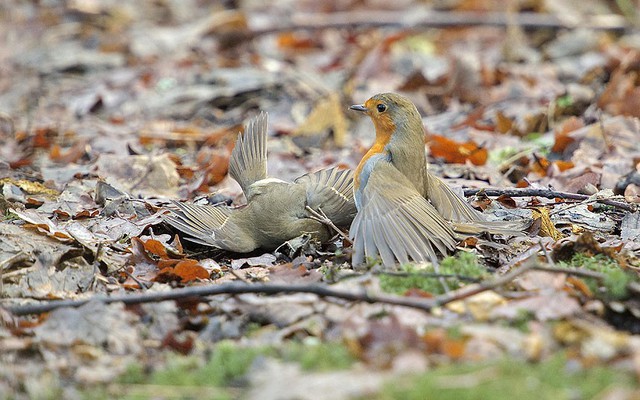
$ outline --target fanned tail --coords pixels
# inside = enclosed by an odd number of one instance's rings
[[[216,237],[216,231],[220,231],[225,225],[232,210],[225,207],[189,204],[174,201],[172,204],[175,208],[170,209],[171,214],[165,216],[164,219],[167,223],[189,236],[191,241],[207,246],[220,247],[218,239]]]
[[[260,180],[267,178],[267,138],[268,116],[267,112],[261,112],[260,115],[245,125],[245,130],[243,135],[239,135],[229,161],[229,175],[239,183],[247,199],[250,197],[249,188],[252,184]]]

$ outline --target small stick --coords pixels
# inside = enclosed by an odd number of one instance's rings
[[[333,229],[345,240],[349,243],[353,244],[352,240],[348,236],[348,235],[336,226],[326,215],[319,207],[319,211],[316,211],[310,207],[306,205],[306,210],[311,214],[311,218],[315,220],[328,226]]]
[[[562,273],[570,275],[580,276],[584,277],[593,278],[601,280],[605,278],[604,274],[593,271],[581,269],[574,269],[546,266],[539,265],[534,268],[536,270],[554,273]]]
[[[567,192],[555,191],[550,189],[530,188],[517,189],[511,188],[507,189],[493,188],[481,188],[479,189],[464,189],[464,194],[466,197],[482,193],[488,196],[499,196],[503,195],[511,197],[527,197],[531,196],[549,198],[558,198],[583,201],[584,200],[593,200],[603,204],[619,208],[626,211],[633,212],[635,211],[636,207],[625,202],[617,201],[609,199],[593,199],[588,195]]]

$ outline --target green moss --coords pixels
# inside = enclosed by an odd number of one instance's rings
[[[325,371],[343,369],[349,368],[355,360],[348,350],[343,344],[335,342],[324,343],[317,341],[307,341],[304,343],[293,343],[285,346],[281,352],[282,357],[284,361],[291,361],[299,363],[304,370],[313,371]]]
[[[567,108],[573,105],[574,104],[574,100],[569,94],[556,98],[556,105],[561,108]]]
[[[575,253],[569,262],[561,262],[557,264],[561,267],[568,268],[581,268],[600,273],[604,275],[604,279],[600,280],[595,278],[582,278],[587,284],[592,292],[598,297],[608,299],[622,299],[627,297],[627,285],[634,280],[634,276],[620,267],[617,261],[603,254],[598,254],[593,256],[582,253]]]
[[[245,376],[255,359],[262,356],[274,357],[283,361],[297,363],[306,371],[325,371],[349,368],[355,360],[344,345],[340,343],[323,343],[313,340],[303,342],[289,342],[277,349],[269,347],[254,348],[241,346],[229,341],[223,341],[216,345],[208,362],[204,361],[201,356],[185,356],[174,354],[168,357],[164,365],[153,372],[147,373],[141,364],[131,364],[114,386],[87,391],[85,398],[98,399],[118,398],[129,399],[148,399],[157,398],[159,393],[168,398],[188,399],[197,398],[201,400],[212,399],[218,400],[236,398],[245,384]]]
[[[401,270],[402,275],[394,274],[384,274],[380,275],[380,285],[383,290],[390,293],[403,294],[411,289],[419,289],[434,294],[440,294],[444,291],[442,285],[438,276],[434,276],[435,271],[432,265],[428,264],[418,265],[409,264],[401,266]],[[440,262],[439,274],[444,275],[454,275],[456,276],[444,278],[451,289],[460,286],[465,282],[457,277],[463,277],[473,279],[480,279],[489,275],[483,266],[479,264],[477,257],[474,254],[466,252],[459,252],[455,257],[447,257]]]
[[[135,363],[128,366],[125,373],[121,377],[118,381],[124,384],[132,384],[141,383],[145,381],[146,376],[144,370],[144,366],[140,364]]]
[[[216,346],[210,360],[203,364],[199,358],[193,357],[176,356],[168,360],[166,368],[153,373],[150,379],[150,383],[160,385],[169,382],[173,385],[183,385],[188,386],[211,385],[215,386],[230,385],[238,383],[248,370],[256,356],[269,354],[271,350],[264,348],[246,348],[230,342],[223,341]]]
[[[86,392],[85,398],[98,399],[118,398],[127,399],[151,399],[166,396],[168,398],[185,399],[197,398],[201,400],[220,400],[236,398],[239,389],[233,387],[244,387],[244,377],[256,357],[274,353],[270,348],[248,348],[229,342],[220,342],[213,351],[209,361],[204,361],[202,357],[192,356],[170,355],[163,366],[154,372],[147,373],[142,365],[138,364],[130,365],[114,386]]]
[[[535,364],[514,360],[510,360],[478,365],[453,365],[436,369],[419,376],[407,377],[397,380],[387,386],[376,398],[381,399],[439,399],[443,400],[454,399],[458,400],[473,399],[533,399],[580,399],[593,398],[608,388],[614,387],[619,388],[632,387],[634,381],[630,375],[610,368],[599,367],[584,369],[575,366],[576,371],[569,369],[570,365],[563,356],[557,356],[547,361]]]
[[[515,318],[511,320],[507,321],[503,321],[504,324],[515,328],[522,332],[526,333],[530,332],[530,328],[529,323],[535,319],[535,314],[531,310],[519,309]]]

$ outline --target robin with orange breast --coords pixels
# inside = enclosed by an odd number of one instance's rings
[[[355,203],[358,211],[350,230],[354,250],[352,261],[354,265],[363,264],[365,256],[374,258],[379,255],[385,266],[414,261],[430,261],[437,264],[438,254],[446,254],[455,249],[457,242],[456,232],[474,234],[484,231],[502,234],[518,234],[528,223],[487,221],[483,215],[472,207],[443,181],[429,172],[426,158],[422,120],[414,104],[403,96],[391,93],[374,95],[362,105],[354,105],[349,108],[367,114],[373,122],[375,129],[375,142],[359,163],[354,176]]]
[[[238,207],[203,205],[174,202],[174,207],[165,219],[169,224],[188,235],[190,241],[234,252],[245,253],[260,248],[267,250],[275,249],[284,242],[305,234],[325,243],[334,235],[331,229],[317,214],[323,214],[337,227],[344,227],[350,224],[356,212],[353,196],[353,171],[332,168],[301,176],[292,182],[267,177],[267,114],[263,112],[257,118],[246,125],[244,135],[239,136],[230,158],[229,174],[240,184],[248,204]]]

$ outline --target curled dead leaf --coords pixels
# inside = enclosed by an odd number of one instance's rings
[[[199,279],[209,279],[209,274],[207,270],[201,266],[199,264],[197,260],[189,259],[180,261],[173,269],[174,274],[180,277],[183,282],[188,282]]]
[[[553,223],[550,218],[549,211],[546,207],[541,207],[532,209],[532,215],[534,220],[540,220],[540,228],[539,235],[553,238],[555,240],[559,240],[563,237],[561,233],[556,229]]]
[[[162,258],[169,258],[164,244],[157,240],[153,239],[149,239],[144,242],[143,241],[144,249],[147,251]]]
[[[488,156],[487,149],[480,147],[471,141],[464,143],[455,141],[439,135],[430,135],[428,140],[431,154],[434,157],[443,159],[449,163],[455,163],[464,164],[467,160],[476,165],[482,165],[486,164]]]
[[[580,128],[584,127],[584,122],[580,119],[574,116],[572,116],[566,120],[561,123],[555,130],[554,137],[554,143],[550,151],[557,153],[563,153],[567,147],[574,142],[575,142],[575,138],[571,137],[570,133]]]

